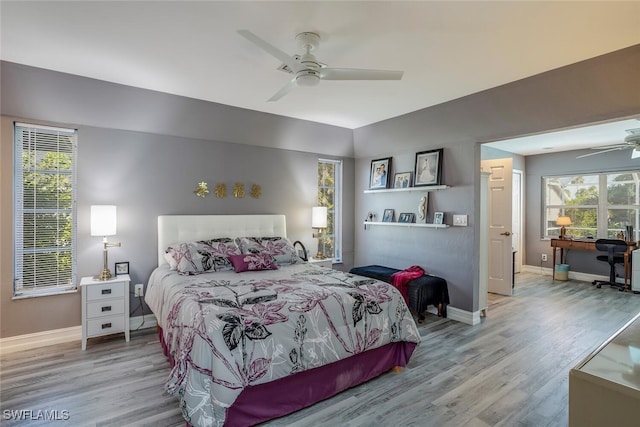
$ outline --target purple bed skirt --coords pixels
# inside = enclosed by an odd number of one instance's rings
[[[225,427],[248,426],[286,415],[328,398],[349,388],[365,382],[393,368],[406,366],[417,344],[409,342],[394,342],[378,348],[354,355],[346,359],[266,383],[245,388],[231,407],[227,411]],[[158,327],[159,337],[165,354],[173,367],[174,362],[169,353],[163,337],[162,329]]]

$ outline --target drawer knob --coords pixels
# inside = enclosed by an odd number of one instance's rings
[[[101,325],[102,327],[102,329],[111,328],[112,326],[111,322],[107,323],[105,323]]]
[[[112,307],[110,306],[103,306],[102,308],[102,312],[111,311],[112,309]]]
[[[104,289],[100,292],[104,295],[107,294],[111,294],[112,291],[111,288],[107,288],[109,289]]]

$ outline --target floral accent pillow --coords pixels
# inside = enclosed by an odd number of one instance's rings
[[[286,265],[302,263],[302,259],[298,255],[293,245],[289,239],[285,237],[243,237],[241,238],[236,238],[236,242],[240,249],[241,253],[245,254],[250,253],[266,253],[272,256],[278,265]]]
[[[213,262],[215,271],[230,271],[234,269],[228,257],[231,255],[241,254],[240,249],[232,238],[218,238],[216,239],[206,240],[197,242],[213,255]]]
[[[232,255],[228,257],[236,272],[271,270],[277,270],[278,266],[270,255],[266,253],[247,253],[249,254]]]
[[[203,245],[197,242],[188,242],[168,247],[166,252],[172,257],[176,264],[176,269],[180,274],[191,275],[215,271],[214,264],[214,254]]]

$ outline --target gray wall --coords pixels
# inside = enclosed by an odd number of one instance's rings
[[[216,213],[272,211],[288,214],[290,236],[299,237],[309,234],[304,212],[314,204],[315,188],[304,180],[315,177],[315,158],[291,150],[345,158],[345,269],[350,266],[349,254],[355,254],[354,265],[378,263],[400,268],[417,264],[448,280],[452,306],[469,312],[478,309],[480,143],[640,114],[640,45],[635,46],[352,131],[82,78],[4,62],[0,63],[2,130],[0,187],[2,202],[0,209],[1,337],[78,325],[80,321],[79,295],[11,301],[12,259],[12,138],[10,126],[12,118],[79,127],[81,135],[81,197],[79,201],[80,255],[80,275],[93,274],[99,265],[99,246],[87,234],[89,204],[110,202],[121,206],[123,232],[118,237],[125,246],[111,251],[112,260],[130,260],[135,282],[146,280],[155,256],[155,230],[146,222],[159,214],[197,212]],[[368,183],[370,160],[392,155],[395,172],[412,171],[415,152],[444,147],[443,182],[452,188],[430,194],[429,217],[435,210],[469,215],[469,227],[440,230],[427,229],[371,228],[365,231],[362,222],[369,210],[416,211],[418,193],[396,194],[362,194]],[[191,195],[196,182],[202,179],[229,182],[254,180],[263,186],[264,195],[259,209],[252,200],[203,200]],[[243,169],[251,157],[261,160],[259,171]],[[299,199],[277,195],[274,188],[291,190]],[[209,163],[225,166],[221,172],[209,167]],[[228,144],[250,144],[253,148]],[[44,97],[36,100],[36,92]]]
[[[527,206],[525,222],[526,226],[526,265],[540,265],[541,253],[548,253],[548,262],[541,264],[545,267],[553,268],[551,247],[549,239],[542,239],[542,177],[552,175],[563,175],[599,172],[612,172],[624,170],[640,170],[640,164],[638,159],[631,159],[630,151],[618,151],[577,159],[576,156],[591,152],[587,150],[581,150],[552,154],[530,156],[526,157],[526,184]],[[568,251],[566,260],[572,271],[609,276],[609,264],[595,261],[595,254],[582,251]]]
[[[2,240],[0,256],[1,281],[0,296],[1,336],[5,337],[79,325],[81,320],[80,294],[12,300],[12,215],[13,121],[71,126],[78,129],[78,273],[80,277],[96,274],[102,266],[101,239],[89,235],[89,207],[93,204],[114,204],[118,206],[118,234],[109,241],[121,241],[122,247],[109,249],[110,268],[116,261],[129,261],[133,284],[146,282],[157,261],[156,216],[163,214],[244,214],[281,213],[286,215],[289,235],[293,240],[301,240],[312,252],[317,248],[311,227],[311,207],[317,204],[317,162],[319,157],[344,160],[344,265],[338,268],[351,268],[353,261],[353,195],[354,161],[352,157],[352,134],[350,130],[218,105],[2,62],[1,187],[0,231]],[[262,186],[262,198],[233,199],[231,191],[235,182],[243,182],[248,190],[254,183]],[[204,200],[193,193],[199,181],[207,181],[211,192]],[[228,198],[218,199],[212,194],[216,183],[225,183],[229,192]],[[136,308],[134,315],[142,314],[137,299],[131,298],[131,307]],[[298,144],[299,150],[291,150],[293,140]]]
[[[354,144],[356,159],[355,204],[356,221],[363,221],[368,211],[401,206],[415,206],[418,197],[415,193],[384,195],[362,194],[367,187],[370,160],[393,155],[397,173],[414,168],[409,160],[415,152],[444,147],[444,168],[443,183],[453,187],[433,194],[430,200],[430,216],[434,210],[469,215],[469,227],[442,230],[383,228],[369,230],[356,226],[355,239],[356,264],[383,263],[400,269],[416,264],[447,279],[452,306],[467,311],[478,310],[479,213],[480,151],[477,144],[640,114],[640,44],[632,47],[551,71],[409,114],[354,130]],[[525,243],[540,236],[530,234],[530,220],[540,213],[528,200],[536,198],[526,193],[527,227]]]

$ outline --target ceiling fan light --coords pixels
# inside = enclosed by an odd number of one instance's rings
[[[315,86],[319,84],[320,79],[319,74],[311,70],[304,70],[299,72],[296,77],[296,81],[299,86]]]

